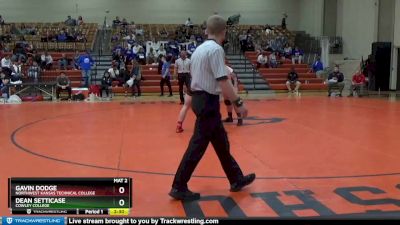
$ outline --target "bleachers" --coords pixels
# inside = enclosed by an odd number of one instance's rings
[[[36,35],[26,34],[22,35],[27,42],[32,45],[34,49],[38,50],[69,51],[84,51],[87,49],[93,49],[97,33],[97,29],[98,25],[95,23],[85,23],[80,26],[72,27],[65,25],[62,21],[57,23],[10,23],[6,25],[0,26],[0,28],[4,34],[9,33],[12,25],[19,29],[23,25],[26,27],[34,27],[37,31]],[[88,42],[41,42],[41,37],[49,31],[49,32],[58,34],[63,28],[71,30],[76,29],[80,31],[86,38]],[[5,47],[11,50],[14,48],[16,42],[20,41],[21,35],[11,35],[12,38],[10,43],[4,43]]]
[[[141,82],[141,87],[142,93],[160,93],[160,80],[161,76],[158,72],[158,66],[156,65],[143,65],[142,67],[141,65],[142,71],[142,75],[144,79],[145,80]],[[126,90],[126,88],[122,87],[118,87],[114,86],[116,87],[112,87],[113,93],[118,94],[124,94],[129,93],[132,91],[130,90]],[[179,91],[178,82],[176,79],[175,80],[171,80],[171,84],[173,92],[177,92]],[[243,85],[239,83],[239,91],[243,91],[244,89]],[[168,89],[166,85],[164,88],[164,92],[167,93]],[[171,67],[171,74],[173,74],[173,64]],[[129,71],[131,68],[129,65],[128,67]]]
[[[258,70],[260,74],[265,80],[269,85],[272,90],[287,90],[286,84],[287,78],[288,73],[290,72],[293,65],[290,60],[282,60],[279,68],[261,68]],[[299,76],[299,80],[302,84],[300,90],[326,90],[327,88],[326,84],[324,84],[324,80],[317,77],[315,73],[311,72],[310,67],[306,64],[295,64],[294,67]],[[254,66],[257,62],[257,52],[246,52],[245,55]]]

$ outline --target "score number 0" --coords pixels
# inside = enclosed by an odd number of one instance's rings
[[[119,187],[119,192],[120,194],[124,194],[125,192],[125,188],[123,187]],[[119,201],[119,205],[122,206],[126,205],[125,204],[125,203],[124,199],[120,199]]]

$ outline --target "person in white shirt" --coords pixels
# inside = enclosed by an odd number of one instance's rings
[[[191,83],[192,99],[192,108],[196,116],[196,122],[191,140],[177,170],[169,195],[176,200],[189,201],[199,200],[201,196],[189,190],[188,183],[193,173],[204,154],[210,142],[211,142],[230,184],[230,192],[237,192],[253,182],[257,178],[255,174],[244,175],[239,165],[231,154],[228,137],[221,120],[220,105],[219,97],[221,93],[237,107],[239,114],[240,112],[244,119],[247,115],[247,110],[241,99],[235,92],[231,82],[228,79],[228,73],[225,64],[225,54],[222,46],[226,33],[226,22],[221,16],[216,15],[209,17],[207,23],[207,28],[208,40],[198,47],[192,56],[191,61],[191,71],[192,79]]]
[[[181,51],[180,54],[180,58],[175,61],[174,72],[174,76],[178,75],[178,80],[180,99],[181,103],[179,104],[183,105],[184,103],[184,99],[183,88],[184,84],[186,86],[186,90],[190,90],[190,78],[191,80],[190,71],[190,65],[191,61],[187,58],[187,54],[186,51]]]
[[[148,64],[152,64],[157,61],[158,54],[157,56],[157,54],[151,46],[150,48],[146,55],[147,63]]]
[[[44,54],[41,55],[41,63],[42,69],[47,69],[47,70],[51,69],[53,62],[52,56],[46,51],[45,50]]]
[[[161,45],[158,51],[158,56],[163,55],[161,56],[166,56],[166,52],[163,45]]]
[[[22,66],[20,62],[18,61],[14,61],[12,66],[11,69],[12,70],[11,77],[11,81],[13,82],[20,81],[23,76],[22,70]]]
[[[12,65],[11,60],[9,55],[6,55],[1,61],[1,67],[4,68],[8,68],[10,69]]]
[[[118,68],[117,69],[117,64],[114,60],[112,63],[112,65],[107,71],[110,75],[113,80],[116,80],[118,78],[119,74],[120,74]]]
[[[267,56],[265,51],[264,51],[258,56],[257,61],[257,68],[264,67],[266,67],[267,69],[268,65],[268,56]]]
[[[185,23],[185,27],[186,26],[188,27],[193,26],[193,24],[190,18],[188,18]]]

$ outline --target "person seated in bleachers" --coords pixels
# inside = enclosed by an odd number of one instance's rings
[[[112,59],[116,64],[117,68],[119,69],[121,68],[121,64],[125,61],[125,57],[122,53],[122,51],[116,51],[116,52],[112,58]]]
[[[57,41],[60,42],[66,42],[68,40],[68,36],[66,32],[63,30],[61,30],[57,37]]]
[[[296,61],[298,64],[302,64],[303,56],[304,54],[302,50],[301,50],[297,47],[296,46],[292,53],[292,64],[296,64]]]
[[[1,66],[3,70],[11,69],[12,64],[11,60],[10,55],[6,55],[5,57],[1,59]]]
[[[118,63],[116,61],[112,61],[111,67],[106,71],[110,74],[110,75],[113,80],[117,80],[118,75],[119,77],[120,72],[118,68]]]
[[[132,95],[136,97],[140,97],[141,95],[141,90],[140,86],[142,78],[141,69],[139,64],[138,61],[134,60],[132,62],[132,69],[130,75],[130,79],[134,80],[133,81],[131,88],[132,88]],[[135,94],[135,89],[136,87],[137,94]]]
[[[167,53],[166,52],[163,45],[161,45],[157,53],[160,58],[161,54],[162,56],[166,56]]]
[[[146,64],[146,57],[145,52],[143,47],[140,47],[138,52],[137,55],[136,60],[139,64],[144,65]]]
[[[352,80],[352,84],[350,88],[350,93],[348,97],[353,97],[353,92],[356,92],[357,94],[357,96],[362,97],[361,90],[363,88],[367,88],[366,85],[366,78],[364,74],[363,74],[361,70],[360,70],[355,74],[353,75]]]
[[[38,82],[40,78],[41,74],[41,70],[37,62],[35,61],[33,61],[32,65],[28,67],[27,74],[28,77],[31,82]]]
[[[74,19],[69,15],[67,18],[67,19],[64,23],[69,26],[75,26],[76,24],[76,20]]]
[[[301,86],[301,82],[298,80],[299,78],[294,66],[293,67],[292,65],[291,70],[288,74],[288,75],[286,83],[287,88],[290,94],[291,93],[298,93],[299,89]],[[291,87],[293,84],[295,87],[295,89],[293,91]]]
[[[11,82],[14,83],[18,83],[22,82],[22,77],[24,76],[22,68],[22,63],[19,61],[13,61],[13,64],[11,68],[12,72],[11,73]]]
[[[107,71],[106,71],[103,76],[101,83],[101,86],[100,97],[103,97],[103,89],[106,93],[107,99],[109,96],[109,90],[111,89],[112,85],[112,83],[113,79],[111,77],[109,72]]]
[[[285,59],[289,59],[291,57],[292,53],[292,47],[291,49],[290,45],[286,44],[286,46],[285,46],[283,51],[283,55]]]
[[[257,58],[257,68],[263,67],[268,68],[268,57],[265,51],[263,51]]]
[[[198,46],[197,41],[195,40],[189,44],[188,47],[187,52],[189,57],[191,56]]]
[[[125,52],[125,65],[130,65],[132,60],[137,58],[137,54],[134,53],[132,48],[133,46],[130,48],[128,47]]]
[[[79,16],[77,20],[77,25],[80,26],[84,24],[84,22],[82,16]]]
[[[147,62],[147,64],[152,64],[156,62],[157,58],[157,54],[151,46],[146,56]]]
[[[57,77],[56,82],[57,87],[56,90],[56,97],[58,101],[60,99],[60,95],[61,91],[67,91],[68,93],[68,100],[71,100],[71,96],[72,92],[70,84],[71,84],[70,80],[66,75],[64,72],[61,72],[59,76]]]
[[[0,89],[1,97],[7,99],[8,99],[10,95],[9,94],[9,87],[8,85],[10,81],[10,77],[6,75],[2,74],[1,77],[2,75],[2,82],[0,84]]]
[[[344,75],[339,70],[339,66],[337,65],[335,65],[334,70],[333,72],[329,74],[327,83],[328,85],[328,97],[330,97],[332,93],[332,89],[334,88],[338,88],[339,90],[339,97],[342,97],[342,92],[345,86],[344,79]]]
[[[67,70],[69,65],[69,59],[67,58],[65,53],[62,53],[62,57],[60,58],[58,62],[59,66],[59,69],[62,70]]]
[[[278,66],[278,62],[277,57],[275,52],[272,52],[269,57],[269,67],[272,68],[277,68]]]
[[[41,66],[42,70],[51,70],[53,62],[53,59],[51,55],[46,51],[41,55]]]
[[[322,77],[324,73],[324,69],[322,61],[321,62],[320,56],[317,56],[316,60],[313,64],[312,68],[312,72],[316,73],[316,74],[318,78],[322,78]]]

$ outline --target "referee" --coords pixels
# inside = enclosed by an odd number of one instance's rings
[[[186,51],[181,51],[180,54],[180,58],[175,61],[174,74],[175,78],[176,77],[176,73],[178,73],[178,80],[179,90],[181,105],[185,104],[184,103],[183,85],[185,85],[187,90],[187,92],[190,88],[190,78],[191,80],[190,73],[190,68],[191,60],[187,58],[187,54]]]
[[[194,170],[203,156],[210,141],[213,146],[219,159],[223,169],[230,183],[230,192],[236,192],[241,190],[241,189],[255,180],[255,174],[244,176],[238,164],[230,153],[230,147],[227,135],[221,120],[219,96],[220,92],[230,100],[238,109],[244,119],[247,115],[247,109],[244,107],[243,102],[234,91],[232,84],[228,79],[228,72],[226,68],[224,58],[225,58],[224,51],[221,44],[225,38],[226,28],[226,21],[220,16],[214,15],[208,18],[206,31],[209,39],[197,48],[193,54],[191,60],[191,73],[192,77],[191,88],[193,96],[192,99],[192,108],[196,116],[196,120],[194,132],[187,149],[177,170],[169,195],[175,199],[180,200],[196,200],[200,198],[200,194],[192,192],[188,189],[188,183]]]

